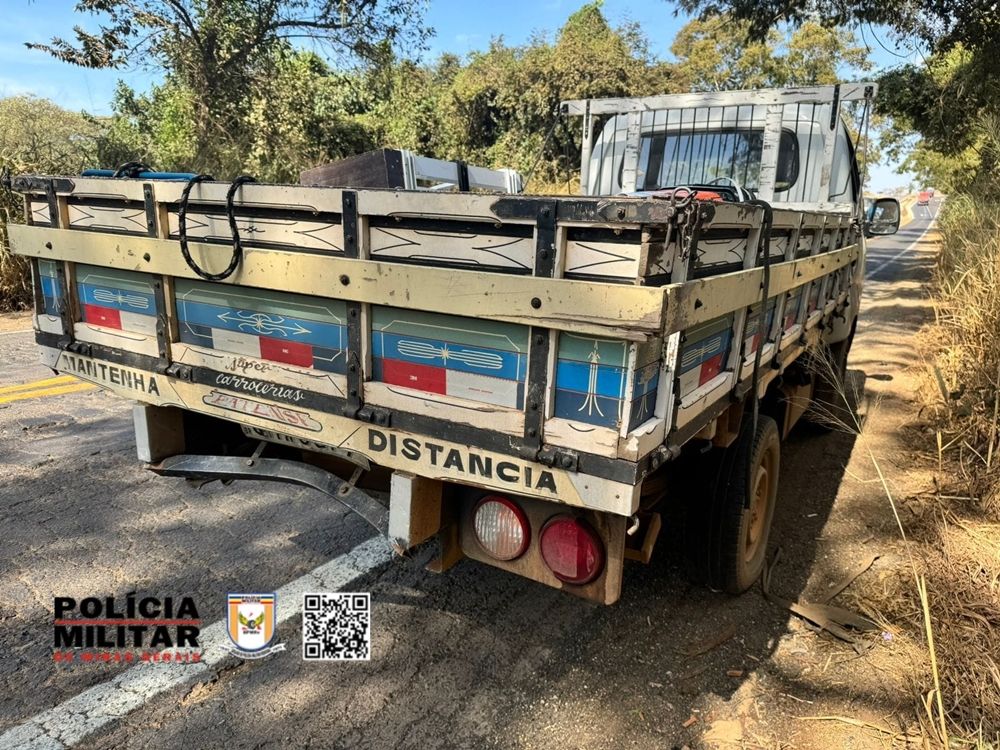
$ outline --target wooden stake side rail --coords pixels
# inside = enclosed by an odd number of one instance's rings
[[[243,418],[205,408],[217,390],[255,389],[270,409],[312,403],[312,423],[324,431],[310,438],[338,445],[347,424],[391,425],[432,440],[447,435],[457,442],[569,472],[576,504],[628,514],[639,494],[627,490],[663,461],[663,445],[673,450],[714,419],[726,392],[745,392],[753,331],[763,332],[764,359],[788,363],[816,339],[817,321],[842,309],[861,251],[850,216],[775,209],[772,215],[770,280],[765,320],[760,311],[763,276],[757,251],[764,211],[758,206],[627,198],[563,198],[245,185],[235,206],[245,246],[242,263],[229,279],[206,285],[185,262],[178,247],[176,217],[182,184],[89,178],[18,178],[17,187],[25,192],[29,225],[8,227],[14,253],[32,258],[36,293],[36,325],[48,358],[63,363],[56,350],[154,372],[177,393],[197,387],[184,407],[244,422]],[[455,397],[434,397],[391,385],[379,370],[374,331],[387,331],[385,313],[410,312],[410,325],[430,325],[437,314],[485,326],[515,326],[524,333],[519,390],[490,403],[476,402],[463,375]],[[183,335],[178,299],[194,300],[208,288],[231,300],[261,289],[279,315],[310,300],[342,315],[348,334],[342,348],[350,366],[322,372],[310,362],[222,375],[244,365],[239,342],[209,350]],[[109,331],[86,317],[80,293],[110,295],[106,290],[78,292],[80,270],[99,277],[99,269],[149,280],[156,325],[139,332]],[[200,267],[217,272],[228,262],[231,245],[224,205],[226,184],[205,183],[192,190],[188,248]],[[586,391],[586,362],[590,345],[591,382],[582,407],[560,405],[563,369],[579,362]],[[599,399],[601,367],[623,341],[619,407]],[[686,363],[722,339],[726,354],[720,365],[699,365],[706,375],[692,385]],[[484,266],[471,261],[469,249],[506,258]],[[423,344],[404,343],[414,357],[440,356]],[[391,255],[416,244],[433,258]],[[600,425],[609,408],[619,415],[607,426]],[[574,339],[577,354],[563,355]],[[59,300],[41,300],[56,289]]]
[[[256,249],[245,253],[242,268],[222,283],[411,309],[474,317],[642,342],[666,336],[760,301],[762,267],[658,287],[647,287],[469,271],[393,264],[308,253],[292,253],[282,250]],[[38,226],[12,225],[8,227],[12,251],[18,255],[64,261],[194,280],[199,278],[184,261],[174,240],[70,232]],[[771,297],[819,278],[857,260],[860,250],[855,244],[833,252],[773,265],[769,291]],[[210,269],[221,253],[216,245],[189,243],[192,256]]]

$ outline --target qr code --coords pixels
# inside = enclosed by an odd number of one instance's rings
[[[370,610],[370,593],[306,593],[303,597],[303,660],[369,660],[371,635]]]

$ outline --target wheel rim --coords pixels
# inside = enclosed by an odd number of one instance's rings
[[[766,542],[768,518],[772,495],[773,484],[775,478],[773,451],[769,449],[765,451],[756,467],[751,488],[750,506],[748,510],[749,517],[744,538],[744,561],[749,563],[756,557],[762,545]]]

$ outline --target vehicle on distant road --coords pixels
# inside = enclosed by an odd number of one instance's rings
[[[921,206],[928,206],[930,199],[932,196],[932,192],[926,190],[918,193],[916,205]]]

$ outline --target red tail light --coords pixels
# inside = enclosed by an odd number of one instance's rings
[[[522,555],[527,548],[530,540],[530,528],[526,516],[519,506],[507,498],[499,495],[488,495],[479,501],[474,514],[474,529],[477,539],[484,550],[495,559],[506,561],[512,560]]]
[[[580,585],[593,581],[602,571],[605,557],[602,543],[596,532],[586,522],[567,515],[562,515],[552,519],[543,527],[540,538],[540,546],[543,559],[555,576],[563,582]]]

